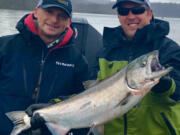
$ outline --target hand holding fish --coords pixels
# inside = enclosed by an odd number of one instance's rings
[[[156,85],[161,77],[169,73],[173,69],[170,67],[166,69],[160,65],[158,58],[158,51],[154,51],[152,52],[141,56],[130,63],[125,67],[112,76],[100,82],[93,85],[85,91],[73,97],[59,103],[37,110],[33,112],[33,117],[38,114],[45,120],[45,124],[53,135],[66,135],[72,129],[91,127],[91,131],[96,135],[97,127],[122,115],[140,102],[150,89]],[[31,126],[31,118],[23,111],[14,111],[14,112],[5,113],[11,121],[12,120],[15,126],[10,135],[17,135],[23,131],[29,129]]]

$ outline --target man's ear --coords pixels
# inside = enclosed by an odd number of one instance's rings
[[[37,18],[37,16],[38,8],[35,8],[34,11],[34,17]]]
[[[149,11],[148,9],[148,15],[150,18],[150,20],[152,20],[153,14],[153,12],[151,8]]]
[[[70,17],[68,20],[67,26],[70,27],[71,23],[72,23],[72,19]]]

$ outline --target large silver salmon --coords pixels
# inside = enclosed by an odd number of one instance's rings
[[[53,135],[66,135],[69,130],[73,128],[74,129],[88,127],[94,128],[111,120],[125,113],[138,103],[152,87],[158,83],[160,78],[170,72],[173,69],[170,67],[166,69],[160,65],[158,58],[158,51],[154,51],[136,59],[130,63],[125,67],[116,73],[112,76],[92,86],[85,91],[69,99],[46,108],[40,109],[35,111],[32,115],[38,114],[43,117],[49,130],[50,130]],[[6,113],[7,116],[12,120],[15,125],[10,135],[16,135],[25,130],[30,128],[30,117],[23,111],[15,111]]]

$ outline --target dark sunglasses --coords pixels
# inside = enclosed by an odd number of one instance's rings
[[[129,14],[130,10],[134,15],[136,15],[142,14],[146,11],[150,9],[146,7],[137,7],[129,8],[125,8],[119,7],[117,10],[119,15],[125,16]]]

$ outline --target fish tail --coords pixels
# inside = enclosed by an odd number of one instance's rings
[[[14,127],[10,135],[17,135],[23,131],[30,128],[31,127],[30,123],[30,119],[32,119],[23,111],[12,111],[14,112],[10,112],[6,113],[6,116],[13,122],[14,126]]]

